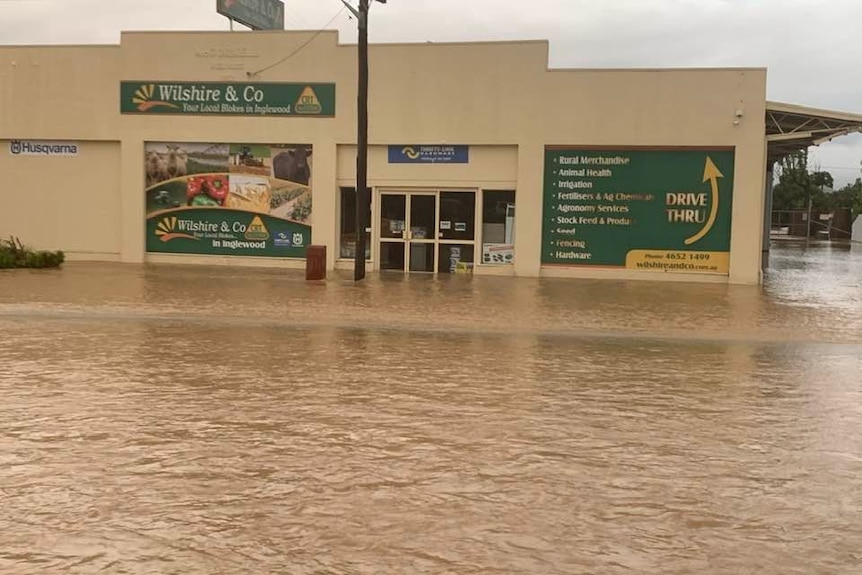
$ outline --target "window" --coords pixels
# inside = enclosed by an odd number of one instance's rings
[[[440,239],[447,240],[462,240],[473,241],[475,237],[475,225],[476,195],[474,191],[456,192],[442,191],[440,195]]]
[[[355,188],[340,188],[340,247],[339,258],[354,259],[356,251],[356,228],[355,224],[357,200],[356,195]],[[370,260],[371,246],[371,236],[370,232],[366,232],[366,260]],[[371,214],[369,210],[369,215],[368,222],[371,222]]]
[[[501,265],[514,263],[514,227],[515,205],[515,191],[484,190],[483,195],[482,228],[482,264]]]

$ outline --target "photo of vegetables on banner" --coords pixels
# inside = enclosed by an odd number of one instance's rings
[[[147,218],[146,243],[148,252],[194,254],[279,257],[305,257],[307,245],[311,243],[312,209],[312,146],[303,144],[151,143],[145,145],[145,185]]]

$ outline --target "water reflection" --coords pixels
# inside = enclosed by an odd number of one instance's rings
[[[862,244],[854,247],[828,244],[813,246],[798,245],[774,252],[771,259],[771,268],[767,276],[771,293],[779,302],[816,309],[821,308],[827,313],[838,310],[844,311],[859,319],[859,311],[862,306]]]
[[[862,355],[859,295],[860,257],[849,252],[830,254],[778,250],[764,288],[642,283],[383,276],[358,287],[346,279],[308,285],[299,275],[276,271],[77,264],[60,272],[0,274],[0,510],[0,572],[5,573],[666,573],[854,573],[862,559],[862,507],[858,478],[862,468]],[[800,265],[818,277],[798,276]]]

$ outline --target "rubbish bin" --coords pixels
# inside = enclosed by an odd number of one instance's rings
[[[326,245],[308,245],[306,255],[306,280],[322,280],[326,278]]]

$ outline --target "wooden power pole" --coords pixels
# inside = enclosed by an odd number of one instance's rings
[[[355,231],[354,281],[364,280],[366,273],[366,231],[370,226],[369,218],[371,201],[370,191],[367,185],[368,109],[368,16],[371,0],[359,0],[359,10],[352,7],[346,0],[341,0],[358,20],[358,85],[357,108],[357,164]],[[385,4],[387,0],[375,0]]]
[[[359,0],[358,31],[358,63],[357,156],[356,215],[355,223],[356,229],[356,248],[354,266],[354,281],[364,280],[366,273],[366,230],[369,226],[370,194],[367,185],[368,103],[368,22],[369,0]]]

